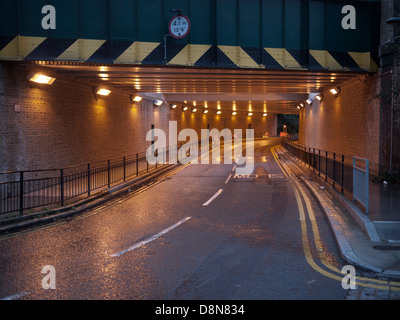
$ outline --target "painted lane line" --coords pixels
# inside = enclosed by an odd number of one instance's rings
[[[226,185],[229,181],[232,175],[233,174],[229,174],[229,175],[226,181],[225,182]]]
[[[20,292],[20,293],[10,296],[0,299],[1,300],[16,300],[30,294],[29,292]]]
[[[175,224],[167,228],[155,235],[147,239],[135,244],[130,247],[115,254],[110,255],[113,257],[117,257],[128,252],[141,247],[159,238],[175,228],[191,219],[191,217],[186,217]]]
[[[232,167],[232,172],[234,172],[236,168],[237,165],[235,164],[233,168]]]
[[[203,206],[207,206],[217,197],[222,193],[223,189],[219,189],[207,202],[203,203]]]

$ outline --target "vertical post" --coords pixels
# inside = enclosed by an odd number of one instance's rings
[[[353,157],[353,169],[352,167],[353,171],[352,169],[353,173],[353,182],[352,195],[352,199],[354,203],[355,201],[356,200],[354,196],[355,192],[355,174],[356,160],[354,156]]]
[[[320,168],[321,160],[320,162],[321,158],[321,150],[318,150],[318,175],[320,178],[320,173],[321,173],[320,169],[322,168]]]
[[[108,184],[108,188],[110,188],[110,160],[108,160],[107,169],[107,176]]]
[[[63,169],[60,169],[60,198],[61,206],[64,206],[64,176]]]
[[[87,183],[88,195],[89,197],[91,192],[90,176],[90,163],[88,163],[87,168]]]
[[[344,155],[342,155],[341,173],[341,192],[343,195],[344,191]]]
[[[23,215],[24,201],[24,182],[24,174],[22,170],[20,173],[20,179],[19,202],[19,209],[20,215]]]
[[[138,157],[138,153],[136,153],[136,176],[140,175],[139,174],[139,168]]]
[[[335,169],[336,159],[335,161],[336,157],[336,155],[337,154],[333,153],[333,187],[335,187],[336,175],[336,167]]]
[[[366,163],[365,164],[365,205],[366,215],[369,215],[369,160],[367,159],[365,159]]]
[[[328,151],[326,151],[325,167],[325,181],[327,181],[328,171]]]
[[[123,179],[125,183],[126,180],[126,156],[123,156]]]

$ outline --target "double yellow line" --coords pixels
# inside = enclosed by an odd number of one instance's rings
[[[325,276],[342,282],[343,279],[347,274],[342,273],[340,269],[328,262],[323,252],[322,243],[319,233],[319,229],[315,217],[314,211],[311,205],[310,199],[302,189],[296,180],[293,173],[283,167],[277,155],[276,147],[270,148],[275,160],[291,184],[294,192],[299,211],[302,236],[302,241],[303,249],[307,263],[316,271]],[[356,285],[382,290],[400,291],[400,282],[382,280],[371,278],[355,276]],[[308,213],[308,217],[311,223],[315,246],[318,252],[318,258],[320,262],[326,269],[320,267],[315,261],[312,255],[307,233],[306,213]],[[303,199],[306,206],[306,211],[305,208],[301,199]]]

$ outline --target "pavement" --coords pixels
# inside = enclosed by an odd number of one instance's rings
[[[284,147],[280,146],[275,149],[279,160],[285,169],[295,172],[297,176],[306,186],[313,195],[324,212],[335,236],[343,259],[353,266],[380,274],[389,278],[400,278],[400,186],[386,185],[370,182],[370,214],[366,215],[363,211],[350,200],[332,188],[330,184],[326,182],[300,161],[295,159]]]

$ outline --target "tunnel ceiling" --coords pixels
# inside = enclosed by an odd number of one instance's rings
[[[298,113],[297,105],[307,99],[309,94],[321,92],[334,86],[340,87],[343,83],[353,78],[363,76],[367,74],[344,72],[316,72],[304,71],[245,69],[222,69],[208,68],[176,67],[131,66],[121,65],[94,65],[82,64],[66,65],[62,64],[22,63],[27,64],[29,68],[36,69],[40,65],[39,70],[45,70],[56,77],[60,76],[73,79],[97,87],[101,86],[126,92],[130,94],[145,93],[162,93],[166,101],[172,103],[202,106],[206,105],[210,108],[215,109],[219,106],[222,110],[231,110],[235,107],[239,111],[248,111],[250,106],[253,111],[276,113]]]

